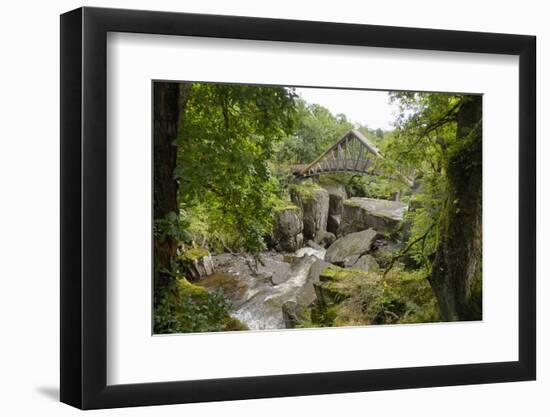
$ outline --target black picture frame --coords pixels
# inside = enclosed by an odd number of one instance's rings
[[[90,409],[335,393],[534,380],[536,376],[536,219],[536,38],[532,36],[288,20],[83,7],[61,15],[61,361],[61,401],[82,409]],[[282,375],[119,385],[107,386],[107,308],[106,246],[107,242],[107,183],[106,40],[108,32],[120,32],[328,44],[515,55],[519,56],[519,354],[519,361],[505,362]]]

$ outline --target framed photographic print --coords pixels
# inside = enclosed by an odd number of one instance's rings
[[[535,257],[535,37],[527,36],[258,18],[92,8],[81,8],[61,15],[61,401],[85,409],[531,380],[536,376]]]

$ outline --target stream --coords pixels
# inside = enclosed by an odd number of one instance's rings
[[[326,250],[305,247],[293,253],[264,252],[259,255],[263,265],[255,262],[254,258],[248,254],[221,254],[212,257],[217,272],[202,279],[199,284],[210,291],[221,290],[232,303],[234,309],[232,315],[247,325],[251,330],[278,329],[285,328],[282,310],[283,304],[288,301],[296,301],[307,305],[315,299],[315,295],[312,280],[309,276],[310,268],[317,259],[324,259]]]

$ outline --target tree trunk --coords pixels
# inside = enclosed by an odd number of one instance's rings
[[[174,178],[174,170],[176,166],[177,148],[173,142],[176,138],[179,115],[179,84],[175,83],[155,82],[153,86],[153,96],[154,125],[153,140],[154,145],[153,152],[153,168],[154,184],[153,189],[154,211],[154,221],[165,219],[168,213],[172,212],[178,215],[177,193],[178,185]],[[176,256],[177,242],[173,236],[167,236],[163,239],[159,239],[157,235],[154,240],[154,285],[156,294],[169,283],[172,278],[166,271],[170,271],[172,262]]]
[[[430,279],[431,285],[437,298],[442,319],[446,321],[473,320],[481,320],[482,240],[482,131],[481,127],[482,105],[482,96],[466,97],[457,114],[457,149],[452,150],[445,167],[448,184],[448,193],[439,228],[439,239]]]

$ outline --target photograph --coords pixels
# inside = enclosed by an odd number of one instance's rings
[[[550,23],[542,1],[528,0],[500,5],[472,0],[445,5],[435,0],[376,2],[209,0],[101,0],[29,1],[4,3],[2,31],[2,163],[2,334],[0,416],[81,417],[86,409],[91,417],[258,417],[364,415],[387,417],[550,417],[550,361],[543,356],[550,348],[550,264],[550,216],[550,123],[540,109],[550,109],[550,82],[541,82],[550,71]]]
[[[428,323],[482,321],[482,95],[451,92],[396,91],[183,81],[152,81],[153,190],[153,295],[153,334],[300,329]]]

